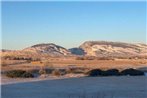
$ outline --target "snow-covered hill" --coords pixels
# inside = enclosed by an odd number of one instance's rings
[[[114,42],[100,41],[87,41],[85,42],[77,48],[72,48],[68,50],[67,49],[52,43],[42,44],[33,45],[33,46],[26,48],[22,50],[2,50],[1,52],[1,56],[9,56],[26,57],[38,57],[36,58],[48,57],[53,56],[51,57],[58,56],[74,56],[78,55],[87,56],[106,57],[122,57],[139,56],[146,56],[147,58],[147,45],[145,44],[134,44],[118,42]]]
[[[51,56],[55,56],[68,55],[71,53],[66,49],[60,46],[56,45],[52,43],[47,43],[49,44],[40,44],[34,45],[30,47],[23,49],[22,51],[35,53],[42,54],[47,54]]]
[[[147,54],[147,45],[145,44],[132,44],[128,43],[116,42],[98,41],[88,41],[84,42],[81,46],[80,44],[79,49],[84,51],[85,52],[78,53],[80,54],[90,56],[97,56],[97,57],[101,56],[99,57],[104,56],[102,57],[106,56],[105,57],[109,56],[116,57],[134,56],[146,56]],[[76,50],[72,49],[70,49],[72,53],[77,53],[74,51],[78,50],[78,47]]]
[[[20,57],[21,59],[21,57],[26,58],[38,59],[38,58],[42,59],[47,57],[51,57],[64,56],[71,55],[71,53],[66,49],[62,47],[51,43],[46,43],[48,44],[40,44],[34,45],[30,47],[20,50],[5,50],[3,49],[0,53],[2,57],[7,57],[16,58]]]

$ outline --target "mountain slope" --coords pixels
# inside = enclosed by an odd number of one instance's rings
[[[22,51],[35,53],[42,54],[47,54],[51,56],[55,56],[68,55],[71,53],[66,49],[60,46],[56,45],[52,43],[47,43],[49,44],[40,44],[34,45],[30,47],[23,49]]]
[[[46,43],[48,44],[37,44],[30,47],[26,48],[22,50],[10,50],[12,51],[2,50],[1,52],[1,56],[4,57],[8,57],[8,56],[12,58],[21,57],[26,58],[30,57],[34,59],[39,58],[53,57],[58,56],[64,56],[71,55],[71,53],[66,49],[62,47],[51,43]]]
[[[146,56],[147,54],[147,45],[143,44],[132,44],[128,43],[116,42],[98,41],[88,41],[84,42],[81,46],[80,44],[79,49],[82,49],[84,51],[83,54],[81,53],[83,55],[91,56],[104,57],[108,56],[119,57],[134,56]],[[75,53],[76,49],[75,52],[73,49],[69,49],[72,50],[72,53]]]
[[[114,42],[100,41],[87,41],[85,42],[77,48],[72,48],[68,50],[62,47],[52,43],[42,44],[37,44],[30,47],[26,48],[22,50],[1,50],[1,56],[5,56],[20,57],[25,57],[38,58],[42,58],[60,56],[75,56],[79,55],[86,56],[106,57],[127,57],[136,56],[140,56],[144,57],[145,55],[147,58],[147,45],[145,44],[134,44],[118,42]]]

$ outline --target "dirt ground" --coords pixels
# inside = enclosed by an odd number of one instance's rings
[[[143,76],[122,76],[118,77],[92,77],[72,78],[66,79],[52,80],[48,80],[33,82],[23,83],[11,84],[3,85],[1,86],[2,90],[2,98],[147,98],[147,77]]]

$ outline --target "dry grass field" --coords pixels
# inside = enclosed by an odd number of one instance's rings
[[[54,66],[60,67],[61,65],[61,67],[70,65],[74,65],[83,67],[98,68],[119,68],[132,67],[136,67],[143,66],[147,65],[147,61],[142,59],[143,60],[139,59],[141,60],[134,60],[136,59],[132,60],[126,59],[110,60],[72,60],[74,59],[64,60],[60,59],[58,60],[51,60],[49,61],[51,65],[52,64]]]
[[[88,68],[92,68],[109,69],[115,68],[119,69],[134,68],[136,68],[147,67],[147,61],[144,59],[139,59],[137,60],[133,59],[129,60],[131,59],[125,59],[109,60],[83,60],[67,59],[63,59],[57,58],[59,59],[51,59],[44,61],[40,63],[40,61],[37,61],[29,63],[24,61],[20,61],[24,63],[21,63],[17,61],[14,61],[10,60],[12,61],[7,60],[7,61],[5,60],[4,62],[15,62],[10,64],[9,64],[5,66],[2,66],[2,71],[16,69],[23,69],[27,70],[30,69],[39,68],[45,65],[46,66],[57,68],[63,68],[71,66],[80,67]],[[47,61],[47,63],[43,63],[45,62]]]

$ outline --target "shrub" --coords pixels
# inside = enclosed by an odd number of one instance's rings
[[[97,60],[114,60],[114,58],[110,57],[98,57]]]
[[[68,68],[67,70],[66,68],[66,73],[73,73],[73,69],[72,68]]]
[[[93,56],[87,56],[83,58],[85,59],[83,60],[95,60],[97,58]]]
[[[77,70],[79,69],[75,70],[71,73],[78,74],[86,73],[82,70]]]
[[[3,67],[6,67],[8,65],[4,63],[1,63],[2,68]]]
[[[144,75],[144,72],[134,69],[130,68],[131,69],[126,69],[121,72],[121,75],[128,75],[133,76]]]
[[[61,72],[58,70],[54,70],[53,72],[52,70],[52,75],[59,76],[61,75]]]
[[[31,69],[29,70],[28,71],[28,72],[33,74],[33,77],[37,77],[41,74],[39,74],[39,69]]]
[[[85,73],[86,68],[75,68],[73,71],[74,75],[75,74]]]
[[[38,74],[39,74],[39,69],[32,69],[28,71],[31,73]]]
[[[45,70],[46,74],[51,74],[54,69],[52,68],[46,68]]]
[[[85,73],[86,68],[82,68],[76,67],[78,68],[70,68],[66,69],[66,73],[71,73],[76,74]]]
[[[33,74],[30,73],[22,70],[13,70],[6,72],[6,76],[8,77],[15,78],[29,78],[32,77],[30,78],[34,77]]]
[[[106,71],[102,71],[101,76],[116,76],[120,75],[119,70],[115,69],[110,69]]]
[[[110,69],[106,71],[103,71],[99,69],[94,69],[92,70],[91,70],[85,74],[89,75],[87,76],[116,76],[120,75],[119,70],[115,69]]]
[[[67,73],[66,69],[59,69],[59,71],[61,75],[65,75]]]
[[[32,73],[26,72],[23,74],[22,73],[22,77],[25,78],[33,78],[34,76]]]
[[[40,69],[39,72],[40,76],[42,74],[46,74],[46,70],[44,69]]]
[[[102,70],[98,69],[93,69],[89,71],[86,73],[88,76],[100,76],[102,72]]]
[[[95,60],[97,58],[93,56],[86,56],[84,57],[76,57],[76,60]]]
[[[76,57],[76,60],[84,60],[84,57]]]
[[[6,72],[6,76],[13,78],[18,77],[22,77],[22,75],[26,72],[22,70],[13,70],[11,71]]]
[[[41,68],[39,71],[40,76],[42,74],[51,74],[54,69],[50,68]]]

